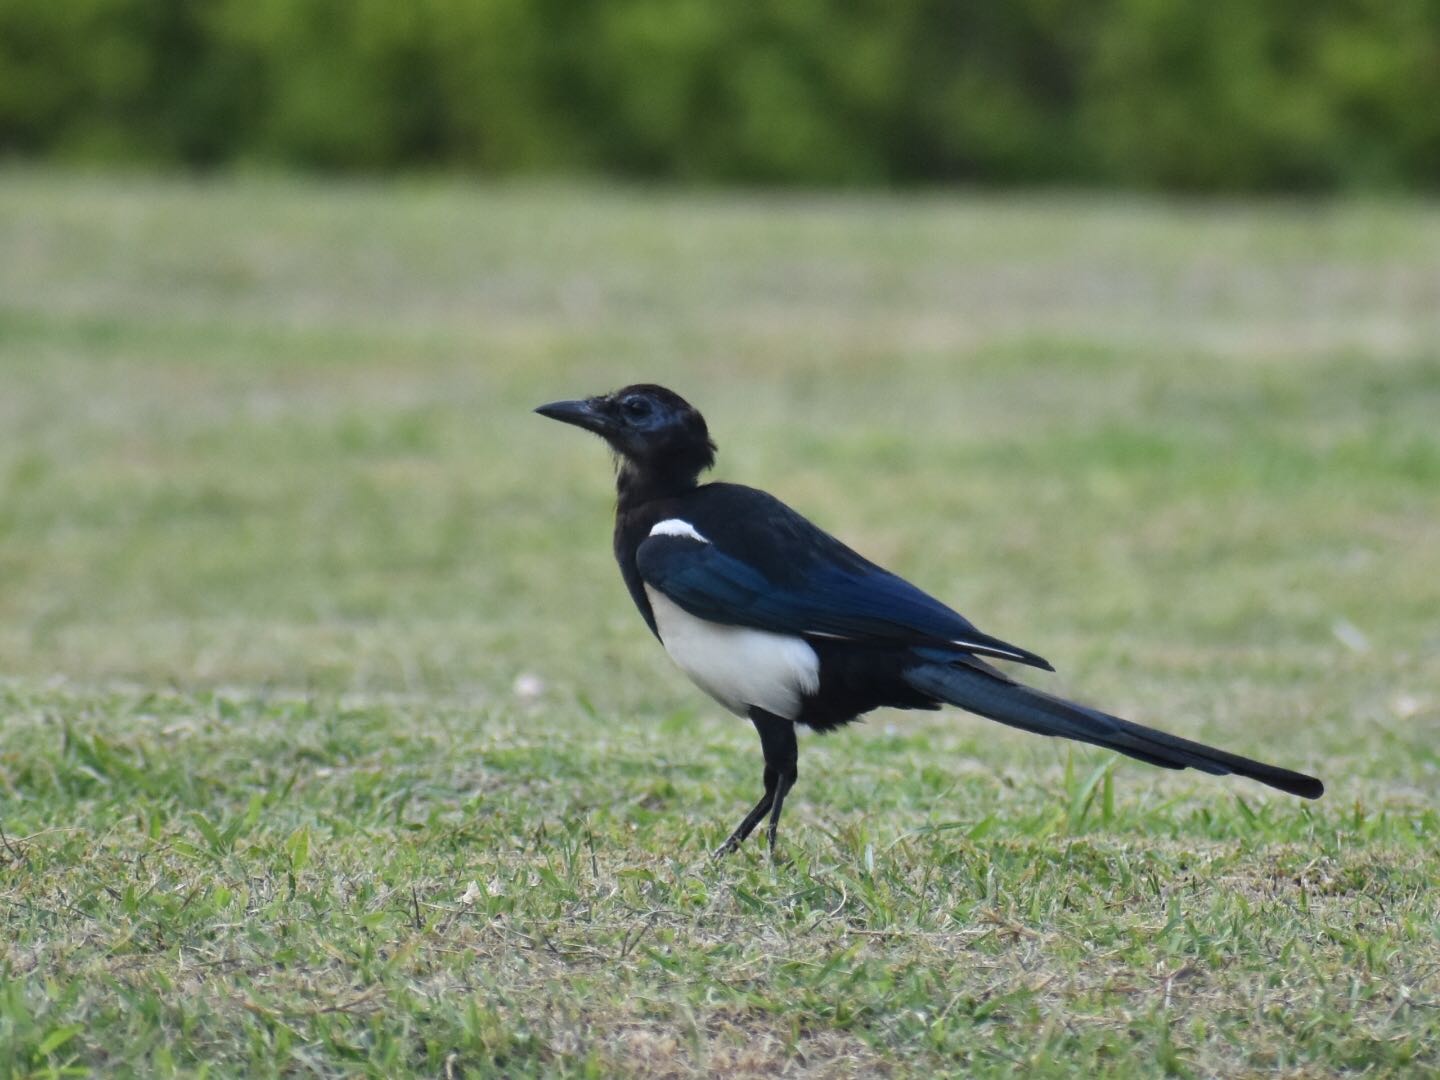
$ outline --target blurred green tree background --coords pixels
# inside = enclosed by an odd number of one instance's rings
[[[1440,186],[1440,0],[796,0],[726,3],[692,0],[0,0],[0,152],[7,156],[206,167],[256,163],[342,171],[451,168],[486,174],[579,173],[686,181],[782,184],[1055,183],[1198,191],[1433,190]]]

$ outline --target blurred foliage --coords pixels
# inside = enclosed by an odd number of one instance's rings
[[[923,0],[797,0],[720,4],[702,0],[110,0],[0,0],[0,152],[74,160],[138,160],[199,166],[258,162],[340,170],[452,167],[488,173],[573,171],[687,180],[862,184],[936,181],[1113,183],[1167,189],[1246,190],[1436,187],[1440,174],[1440,0],[1208,0],[1014,0],[1008,4]]]

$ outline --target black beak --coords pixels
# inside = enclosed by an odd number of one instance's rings
[[[540,415],[582,428],[595,434],[606,435],[613,429],[613,423],[589,400],[574,400],[553,402],[535,408],[534,412]]]

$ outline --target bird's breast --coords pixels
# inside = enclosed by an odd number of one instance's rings
[[[686,612],[661,592],[646,584],[645,591],[653,612],[659,636],[669,656],[699,687],[737,715],[747,716],[751,707],[758,707],[778,717],[793,719],[800,714],[803,696],[816,692],[819,684],[819,661],[814,649],[801,637],[709,622]]]

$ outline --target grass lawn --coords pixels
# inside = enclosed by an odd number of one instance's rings
[[[1440,1062],[1440,206],[1180,204],[1095,198],[692,196],[661,191],[239,181],[204,184],[8,171],[0,185],[0,1075],[912,1075],[1418,1075]],[[670,383],[705,410],[721,449],[719,476],[770,488],[826,527],[1061,669],[1039,683],[1161,727],[1324,777],[1329,794],[1309,804],[1242,781],[1166,772],[958,714],[881,713],[832,737],[806,739],[774,866],[757,841],[721,865],[706,857],[759,794],[759,740],[674,671],[631,607],[609,555],[611,476],[598,442],[529,414],[534,404],[640,380]]]

